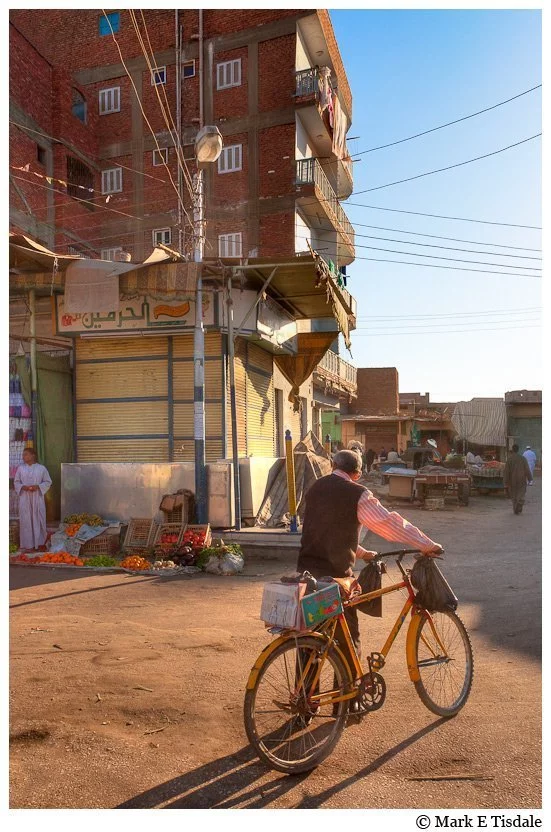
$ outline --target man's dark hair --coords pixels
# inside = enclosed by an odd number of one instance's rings
[[[517,452],[519,451],[519,447],[518,444],[513,444],[512,447],[512,452],[518,453]]]
[[[349,474],[351,474],[362,471],[362,459],[358,452],[351,450],[341,450],[334,455],[332,460],[334,468]]]

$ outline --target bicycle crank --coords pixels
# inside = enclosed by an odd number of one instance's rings
[[[383,706],[386,696],[386,684],[383,676],[375,672],[371,672],[364,675],[360,681],[357,700],[360,708],[360,713],[376,711]]]

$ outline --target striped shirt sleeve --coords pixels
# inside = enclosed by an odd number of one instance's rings
[[[366,490],[358,502],[358,521],[364,526],[387,541],[401,543],[413,548],[417,548],[422,552],[429,552],[439,545],[425,535],[417,528],[396,512],[389,512],[370,491]]]

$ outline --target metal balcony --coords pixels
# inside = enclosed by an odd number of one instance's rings
[[[298,186],[312,186],[313,194],[323,209],[330,222],[342,239],[342,244],[348,251],[348,255],[343,254],[340,259],[342,263],[350,263],[355,257],[355,235],[353,227],[342,207],[326,175],[317,159],[309,158],[296,161],[296,182]],[[314,220],[316,212],[311,210],[312,200],[308,203],[305,198],[302,202],[302,206],[306,214],[314,215]]]
[[[335,353],[329,350],[324,356],[317,366],[315,371],[323,380],[327,380],[335,387],[340,388],[353,395],[357,395],[357,368],[353,365],[345,360]]]

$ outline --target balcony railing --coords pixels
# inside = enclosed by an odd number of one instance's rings
[[[318,365],[318,370],[324,371],[336,380],[345,383],[347,387],[357,387],[357,368],[353,365],[343,359],[335,353],[329,350],[320,361]]]
[[[331,185],[318,160],[314,158],[309,158],[296,161],[296,182],[300,185],[312,184],[320,191],[323,198],[324,208],[329,209],[340,228],[348,238],[351,246],[354,246],[354,229],[341,206]]]
[[[315,68],[309,68],[295,73],[296,77],[296,86],[295,95],[298,97],[316,94],[319,90],[318,79],[318,70]]]

